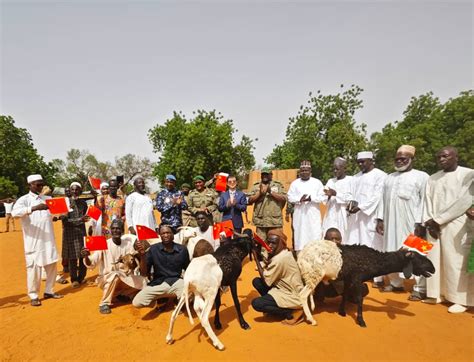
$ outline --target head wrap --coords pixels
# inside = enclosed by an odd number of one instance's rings
[[[36,181],[43,180],[42,176],[39,174],[32,174],[34,175],[29,175],[27,178],[27,182],[28,184],[33,182]]]
[[[357,160],[364,159],[373,159],[373,153],[370,151],[362,151],[364,152],[359,152],[357,155]]]
[[[168,180],[176,182],[176,177],[173,175],[171,174],[167,174],[169,175],[166,175],[165,179]]]
[[[205,181],[205,179],[202,175],[198,175],[194,177],[193,180],[194,181]]]
[[[311,169],[311,162],[308,160],[303,160],[302,162],[301,160],[300,168],[303,167],[310,167]]]
[[[109,187],[109,183],[105,182],[103,182],[100,184],[100,188],[101,190],[104,186]]]
[[[73,182],[70,184],[70,188],[73,188],[71,187],[76,186],[82,189],[82,187],[80,183],[78,182]]]
[[[411,155],[414,156],[415,154],[416,148],[414,146],[408,145],[403,145],[398,148],[397,153],[400,152],[406,153]]]
[[[275,250],[274,255],[276,255],[280,253],[283,250],[287,249],[287,243],[286,245],[287,239],[287,238],[285,234],[283,233],[282,229],[271,229],[267,234],[267,238],[272,235],[278,236],[280,241],[279,244]]]

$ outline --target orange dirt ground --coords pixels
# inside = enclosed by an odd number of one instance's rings
[[[392,360],[421,361],[426,360],[463,361],[474,360],[474,315],[472,311],[459,315],[448,314],[446,305],[429,305],[407,301],[408,293],[382,293],[372,288],[365,301],[364,314],[368,327],[362,328],[355,324],[355,305],[348,304],[348,316],[344,318],[337,314],[338,299],[327,300],[324,305],[316,306],[315,317],[320,325],[301,324],[293,327],[285,326],[254,311],[249,304],[258,294],[251,288],[251,281],[257,274],[252,263],[246,263],[238,287],[244,317],[251,326],[250,330],[242,330],[238,323],[230,292],[224,294],[221,318],[224,328],[216,333],[227,349],[222,352],[215,350],[198,322],[192,327],[185,315],[179,315],[174,332],[175,342],[172,346],[165,343],[171,312],[158,313],[150,308],[138,310],[127,304],[116,305],[110,315],[100,315],[97,307],[102,292],[92,283],[97,271],[88,272],[88,284],[76,290],[71,289],[71,284],[63,285],[56,284],[56,291],[66,295],[62,300],[46,300],[41,307],[30,307],[26,292],[26,279],[22,232],[0,233],[0,282],[1,360],[129,360],[220,360],[227,361],[251,359],[255,361],[272,360]],[[61,224],[55,223],[55,232],[59,248],[61,239]],[[4,230],[4,219],[0,219],[0,230]],[[290,234],[287,224],[284,231]]]

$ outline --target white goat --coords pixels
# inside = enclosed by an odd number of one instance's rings
[[[209,316],[217,294],[222,281],[223,273],[214,256],[210,254],[195,258],[190,263],[184,274],[184,286],[183,293],[178,304],[172,314],[168,333],[165,340],[171,345],[174,341],[172,335],[174,323],[185,302],[190,322],[193,326],[194,322],[189,307],[189,294],[194,293],[194,309],[201,323],[211,340],[215,348],[219,350],[223,350],[224,346],[215,334],[210,325],[209,320]]]
[[[336,243],[325,240],[309,242],[299,254],[297,262],[301,273],[302,278],[305,284],[304,288],[300,292],[300,296],[303,309],[307,319],[313,325],[318,325],[312,315],[308,303],[308,299],[311,295],[311,310],[314,310],[314,302],[312,295],[316,287],[321,281],[325,282],[336,279],[342,267],[342,259],[341,252]]]

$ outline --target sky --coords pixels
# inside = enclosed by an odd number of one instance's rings
[[[181,111],[190,118],[196,109],[220,111],[226,119],[232,119],[237,130],[236,140],[243,134],[257,138],[255,156],[259,165],[284,138],[289,118],[297,114],[299,106],[307,102],[309,92],[320,90],[325,94],[340,92],[340,84],[355,84],[363,88],[364,108],[355,115],[357,123],[367,123],[368,134],[381,130],[385,124],[401,119],[411,97],[431,91],[443,101],[473,87],[473,1],[124,1],[45,1],[1,0],[0,114],[13,116],[17,126],[28,129],[39,152],[48,161],[55,158],[64,158],[70,148],[87,149],[102,161],[111,161],[129,152],[158,161],[147,136],[149,129],[170,119],[175,111]]]

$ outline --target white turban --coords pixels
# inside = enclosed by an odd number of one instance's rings
[[[414,146],[408,145],[403,145],[398,148],[397,153],[400,152],[406,153],[411,155],[414,156],[415,154],[416,148]]]
[[[72,186],[77,186],[82,189],[82,187],[80,183],[78,182],[73,182],[70,184],[70,188],[74,187]]]
[[[108,187],[109,187],[109,183],[105,182],[102,182],[100,185],[100,189],[105,186]]]
[[[364,152],[359,152],[357,155],[357,160],[362,159],[373,159],[373,153],[370,151],[362,151]]]
[[[39,174],[32,174],[34,175],[29,175],[27,178],[27,182],[28,184],[33,182],[36,181],[43,180],[42,176]]]

